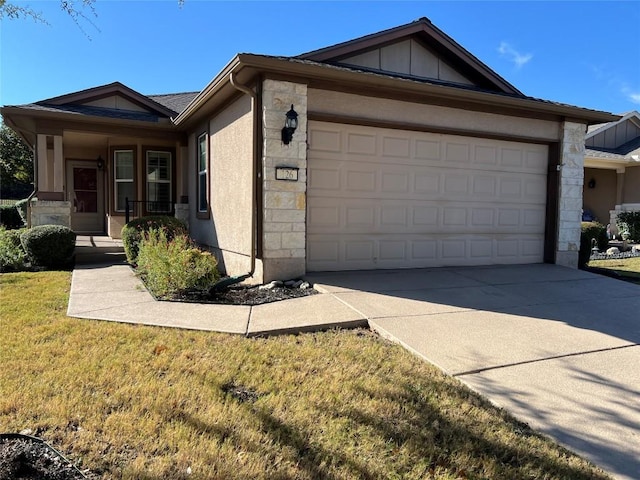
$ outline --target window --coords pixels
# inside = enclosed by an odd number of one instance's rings
[[[198,167],[197,193],[198,203],[198,212],[203,213],[208,212],[207,183],[207,134],[203,134],[198,137],[197,149]]]
[[[126,197],[130,200],[135,200],[134,175],[134,155],[133,150],[114,150],[114,183],[115,193],[114,197],[115,205],[115,211],[123,213],[126,209]]]
[[[162,151],[146,150],[146,178],[147,186],[146,190],[147,212],[159,212],[166,213],[172,211],[172,180],[171,176],[172,166],[172,156],[170,152]]]

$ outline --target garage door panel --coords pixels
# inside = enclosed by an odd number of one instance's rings
[[[476,202],[474,206],[466,202],[449,202],[445,205],[436,201],[429,202],[417,200],[389,200],[377,205],[366,199],[351,199],[347,202],[329,198],[315,198],[308,207],[307,234],[362,234],[366,233],[381,234],[396,231],[400,234],[416,234],[427,235],[465,231],[484,234],[517,232],[522,233],[540,233],[545,216],[545,207],[537,205],[519,207],[501,207],[492,203]]]
[[[315,236],[310,240],[307,254],[308,268],[315,271],[389,268],[414,268],[498,264],[527,263],[538,263],[543,247],[543,242],[535,236],[519,235],[507,235],[500,237],[472,235],[454,236],[442,234],[427,238],[409,235],[401,239],[389,236],[377,236],[345,235],[339,237],[331,236]]]
[[[371,134],[367,135],[358,133],[348,133],[346,139],[346,144],[345,153],[359,156],[363,155],[370,156],[376,156],[377,152],[377,137]]]
[[[436,167],[414,167],[403,165],[381,165],[370,162],[347,163],[316,160],[310,160],[308,175],[308,198],[331,196],[335,198],[406,199],[421,198],[427,200],[477,201],[494,202],[508,197],[510,201],[520,203],[544,203],[546,198],[546,180],[543,176],[526,174],[518,176],[509,172],[490,173],[467,169],[459,169]]]
[[[505,263],[541,262],[543,257],[546,196],[547,146],[431,133],[398,131],[371,127],[310,122],[308,163],[307,268],[311,270],[335,270],[496,264]]]

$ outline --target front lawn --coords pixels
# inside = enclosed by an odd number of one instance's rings
[[[344,331],[250,339],[238,336],[74,319],[65,316],[70,278],[68,271],[0,274],[0,433],[29,429],[90,471],[92,478],[117,479],[465,479],[604,479],[609,477],[585,461],[530,430],[438,370],[366,330]]]
[[[588,263],[589,268],[603,269],[624,280],[632,282],[640,285],[640,257],[634,257],[630,258],[605,260],[593,260]]]

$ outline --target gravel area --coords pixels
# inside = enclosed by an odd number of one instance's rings
[[[25,436],[18,436],[8,437],[0,437],[0,480],[83,480],[87,478],[75,467],[48,445],[36,438]]]

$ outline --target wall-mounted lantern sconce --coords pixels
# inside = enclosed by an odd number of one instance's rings
[[[591,178],[588,183],[588,188],[590,189],[594,189],[596,185],[596,180],[593,178]]]
[[[96,161],[97,162],[97,166],[98,170],[102,170],[104,166],[104,163],[102,157],[99,155]]]
[[[282,141],[286,146],[291,142],[294,133],[298,125],[298,115],[293,108],[293,103],[290,110],[286,114],[285,125],[282,130]]]

